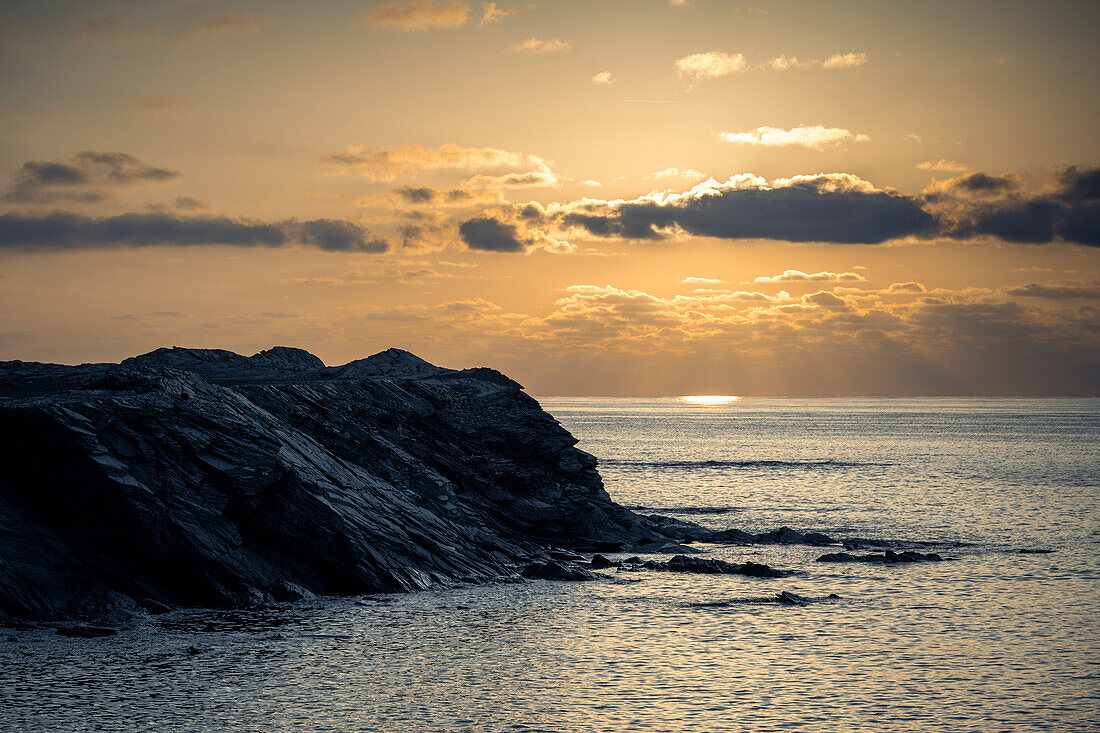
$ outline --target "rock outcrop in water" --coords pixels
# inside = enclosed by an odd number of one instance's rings
[[[817,562],[858,562],[891,564],[925,562],[941,562],[945,559],[936,553],[921,553],[914,551],[905,551],[898,553],[888,550],[882,554],[854,555],[846,552],[828,553],[817,558]]]
[[[684,538],[614,504],[603,489],[594,458],[574,447],[577,441],[511,379],[491,369],[444,370],[396,348],[332,369],[304,350],[277,347],[249,357],[216,349],[160,349],[120,363],[73,366],[18,362],[0,362],[0,612],[21,617],[64,613],[121,598],[138,599],[147,608],[181,605],[236,606],[308,595],[406,591],[462,581],[478,582],[509,575],[550,546],[602,552]],[[552,574],[555,568],[534,568],[528,575]]]
[[[788,577],[791,572],[776,569],[764,564],[749,562],[737,564],[717,559],[691,557],[684,555],[676,555],[666,562],[661,562],[652,560],[642,563],[641,567],[651,570],[685,573],[742,575],[750,577],[771,578]]]

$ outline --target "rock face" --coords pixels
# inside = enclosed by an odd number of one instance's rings
[[[160,349],[119,363],[70,366],[17,362],[0,362],[0,613],[29,616],[69,612],[93,598],[120,594],[145,604],[233,606],[308,595],[407,591],[460,581],[481,581],[513,573],[527,559],[550,546],[578,549],[670,541],[679,537],[613,503],[604,490],[593,457],[575,448],[576,440],[514,382],[493,369],[448,370],[396,349],[331,369],[305,350],[277,347],[249,357],[216,349]]]

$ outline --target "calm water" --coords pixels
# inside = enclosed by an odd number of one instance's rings
[[[748,399],[722,406],[696,406],[677,400],[544,398],[542,402],[600,461],[609,493],[622,503],[723,528],[770,530],[783,525],[841,535],[974,544],[941,552],[957,561],[899,567],[815,564],[820,550],[801,547],[712,548],[711,556],[752,560],[802,571],[796,577],[774,580],[621,572],[624,583],[540,583],[433,592],[375,600],[335,599],[252,613],[175,612],[108,639],[71,640],[42,631],[10,631],[16,642],[0,642],[0,728],[7,730],[502,731],[1084,731],[1100,729],[1100,401],[1067,399],[778,400]],[[721,602],[783,590],[814,596],[840,594],[840,600],[800,607]],[[1055,549],[1052,555],[1019,555],[1024,547]]]

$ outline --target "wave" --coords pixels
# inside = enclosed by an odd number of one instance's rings
[[[830,459],[814,461],[752,460],[704,460],[698,461],[686,460],[644,461],[609,459],[600,459],[600,465],[608,467],[637,468],[693,469],[704,468],[799,468],[805,469],[883,465],[879,464],[837,461]]]

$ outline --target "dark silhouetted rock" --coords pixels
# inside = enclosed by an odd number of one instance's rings
[[[675,572],[710,574],[732,574],[766,578],[786,577],[792,573],[786,571],[778,570],[766,565],[749,562],[742,564],[736,564],[716,559],[692,557],[684,555],[676,555],[667,562],[647,561],[642,566],[648,569]]]
[[[168,606],[259,606],[312,594],[403,592],[462,582],[485,582],[513,578],[515,565],[557,546],[562,554],[593,546],[634,547],[645,541],[658,547],[683,537],[613,503],[603,488],[594,457],[575,448],[576,440],[513,381],[491,369],[448,370],[395,348],[340,367],[326,367],[305,351],[280,346],[249,357],[218,349],[159,349],[121,364],[66,365],[0,362],[0,578],[0,612],[19,617],[83,612],[88,594],[147,599]]]
[[[819,533],[800,533],[785,527],[769,532],[756,535],[753,541],[757,544],[794,544],[823,545],[834,544],[834,540],[826,535]]]
[[[736,598],[719,601],[700,602],[688,604],[689,606],[699,608],[724,608],[738,605],[755,604],[771,604],[800,607],[815,603],[833,600],[837,600],[841,597],[833,593],[823,597],[806,597],[788,591],[784,591],[772,596]]]
[[[808,604],[810,600],[805,597],[798,595],[788,591],[784,591],[776,595],[777,600],[781,605],[798,606],[804,606]]]
[[[589,570],[565,563],[552,560],[547,561],[536,561],[527,565],[522,572],[522,576],[529,579],[538,579],[558,581],[583,581],[600,579],[599,576]]]
[[[618,563],[613,561],[602,555],[596,554],[589,563],[590,568],[597,570],[615,567],[618,567]]]
[[[815,532],[801,533],[786,527],[769,532],[754,534],[735,529],[729,529],[705,534],[700,540],[713,543],[747,545],[752,544],[801,544],[815,546],[835,544],[835,540],[827,535]]]
[[[872,554],[860,556],[854,555],[844,552],[826,554],[817,558],[817,562],[859,562],[892,564],[899,563],[934,562],[941,562],[944,558],[934,552],[925,554],[913,551],[906,551],[898,553],[888,550],[882,554]]]
[[[187,652],[188,655],[197,655],[201,653],[201,651],[196,645],[192,645],[188,647]]]
[[[714,532],[706,536],[704,541],[713,543],[734,544],[752,544],[756,535],[736,529],[732,528],[726,530]]]
[[[59,627],[56,632],[58,635],[71,637],[88,638],[111,636],[117,634],[117,629],[106,627],[87,625],[81,624],[79,625]]]

